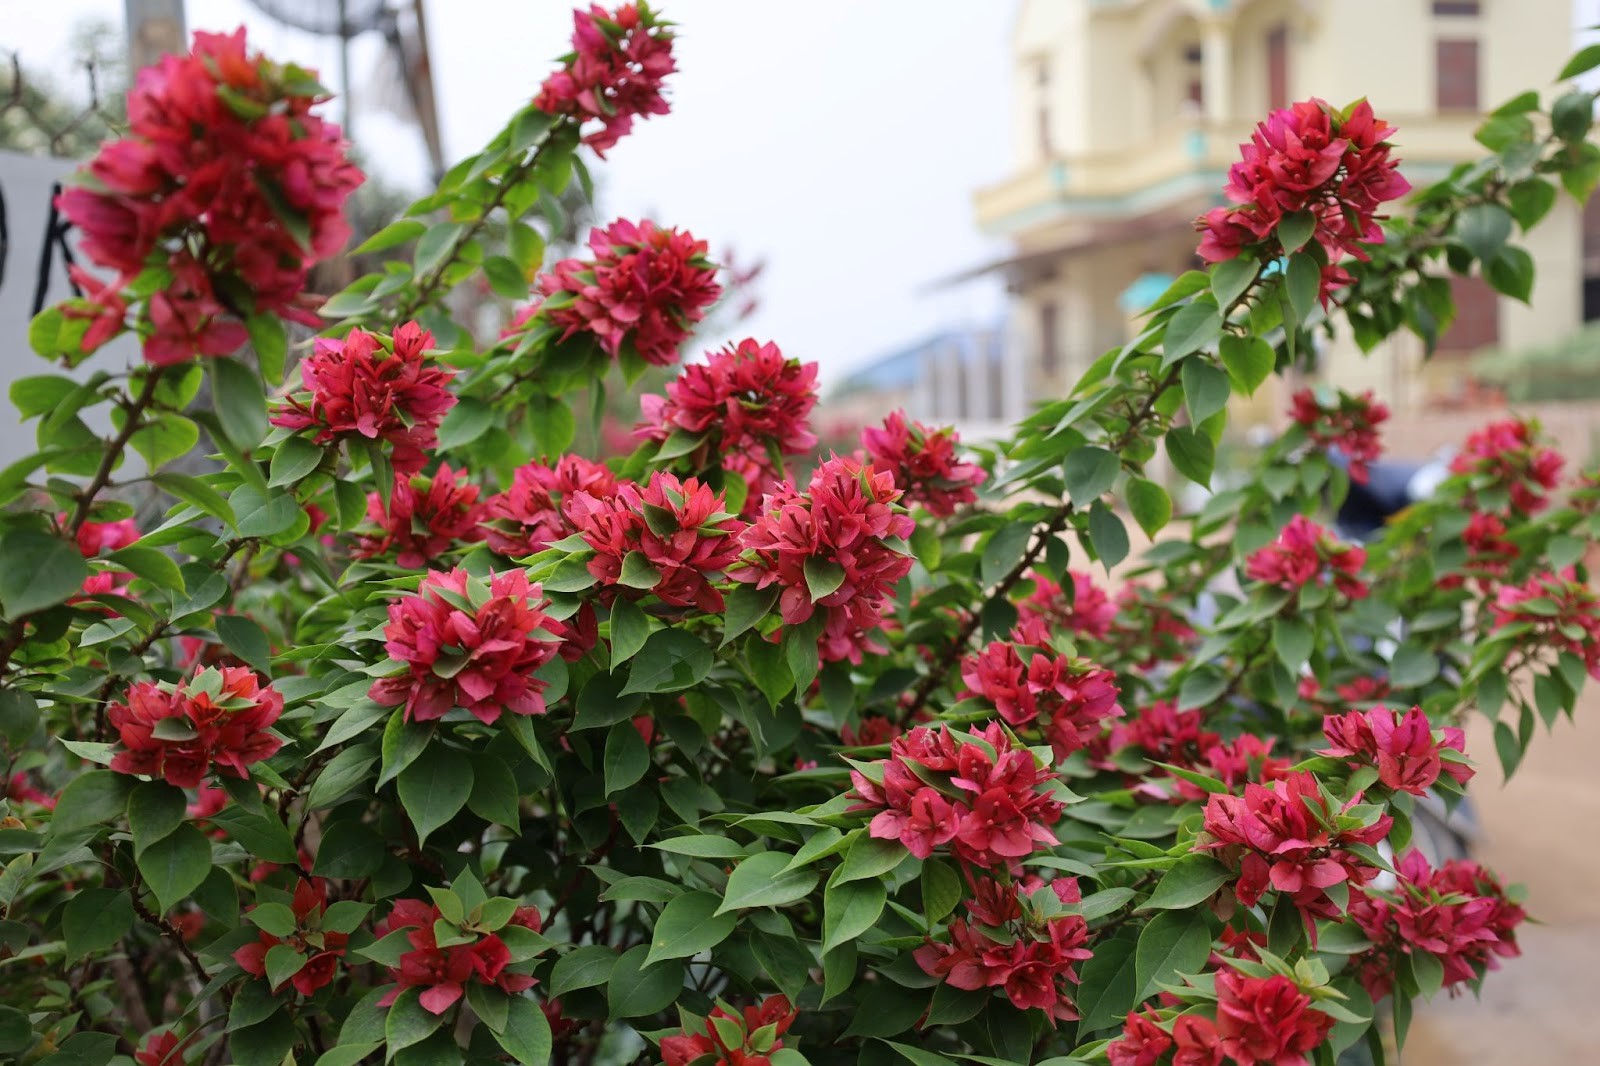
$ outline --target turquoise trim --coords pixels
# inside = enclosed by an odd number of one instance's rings
[[[1013,213],[985,227],[984,232],[992,234],[1010,233],[1072,214],[1118,217],[1142,212],[1183,196],[1220,190],[1226,179],[1226,171],[1197,169],[1147,187],[1114,197],[1080,197],[1060,195],[1053,199]]]

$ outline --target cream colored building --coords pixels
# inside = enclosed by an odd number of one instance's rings
[[[1011,176],[974,194],[977,219],[984,231],[1012,239],[1016,254],[990,268],[1003,271],[1014,295],[1007,330],[1007,397],[1058,396],[1093,358],[1129,336],[1131,313],[1161,291],[1163,280],[1196,265],[1193,219],[1215,204],[1239,145],[1271,108],[1317,95],[1339,106],[1366,95],[1379,116],[1396,126],[1402,171],[1419,187],[1444,175],[1453,164],[1484,154],[1471,136],[1483,112],[1529,88],[1547,89],[1572,49],[1571,0],[1022,0],[1015,28]],[[1467,310],[1443,347],[1462,352],[1489,345],[1514,348],[1562,337],[1585,319],[1581,211],[1566,195],[1527,244],[1539,267],[1532,308],[1495,297],[1477,282],[1461,288]],[[1421,368],[1420,345],[1407,336],[1363,360],[1351,344],[1334,344],[1323,361],[1327,378],[1345,387],[1376,389],[1399,412],[1446,401],[1462,384],[1462,362],[1445,356]],[[1264,397],[1255,419],[1269,419],[1280,397]]]

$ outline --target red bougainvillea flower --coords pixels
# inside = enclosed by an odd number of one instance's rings
[[[556,655],[568,629],[545,614],[541,586],[529,583],[525,571],[513,570],[491,576],[487,581],[459,569],[428,574],[415,593],[391,603],[385,633],[389,658],[408,667],[403,673],[375,681],[369,695],[385,706],[404,705],[407,721],[428,721],[442,717],[453,707],[460,706],[485,723],[495,723],[503,711],[521,715],[543,714],[546,709],[543,695],[547,682],[534,674]]]
[[[1163,663],[1186,661],[1199,638],[1197,633],[1164,592],[1131,582],[1123,586],[1117,595],[1113,626],[1107,639],[1116,652],[1107,659],[1126,663],[1135,670],[1149,671]]]
[[[1583,660],[1590,676],[1600,681],[1600,597],[1569,568],[1558,575],[1547,570],[1535,574],[1520,586],[1501,586],[1491,607],[1495,633],[1514,637],[1523,648],[1540,647],[1571,654]]]
[[[477,486],[463,480],[465,472],[454,472],[448,464],[442,464],[432,478],[420,474],[395,481],[387,511],[378,492],[368,494],[367,522],[376,530],[359,536],[351,555],[360,559],[394,554],[396,565],[409,569],[422,568],[459,545],[483,540],[486,532],[479,523],[484,513]]]
[[[589,572],[601,583],[607,603],[620,592],[626,595],[652,594],[673,607],[696,607],[710,614],[723,611],[723,595],[712,585],[739,556],[737,536],[744,524],[724,510],[724,497],[692,477],[682,482],[672,474],[656,471],[643,489],[632,483],[621,483],[613,495],[600,499],[582,491],[572,494],[563,504],[564,515],[595,553],[588,563]]]
[[[942,727],[920,726],[892,741],[889,758],[874,764],[882,773],[872,777],[860,770],[852,770],[853,794],[861,800],[852,810],[878,810],[870,824],[870,835],[880,839],[898,840],[914,855],[924,859],[946,844],[957,858],[980,867],[1003,867],[1057,841],[1048,828],[1060,818],[1061,806],[1048,791],[1056,776],[1025,748],[1015,747],[999,722],[980,730],[974,727],[965,735]],[[926,783],[930,776],[948,784],[943,790]]]
[[[389,442],[391,463],[398,475],[420,472],[437,442],[437,427],[457,400],[447,387],[454,376],[453,370],[427,364],[424,353],[434,345],[433,335],[412,321],[401,325],[389,340],[356,328],[343,339],[317,338],[313,353],[299,364],[304,389],[291,394],[271,418],[273,424],[296,431],[312,430],[317,444]]]
[[[1223,860],[1237,864],[1241,875],[1234,888],[1238,900],[1252,907],[1269,887],[1289,897],[1313,931],[1313,918],[1336,918],[1340,911],[1324,890],[1345,881],[1358,886],[1369,881],[1380,872],[1347,848],[1352,845],[1372,846],[1386,836],[1393,820],[1385,813],[1366,825],[1353,816],[1331,811],[1312,773],[1296,771],[1268,784],[1247,783],[1243,795],[1213,794],[1206,801],[1204,828],[1211,839],[1198,847],[1220,851]]]
[[[969,878],[975,894],[966,903],[966,917],[950,922],[948,943],[931,940],[912,954],[923,971],[956,988],[969,991],[998,987],[1017,1010],[1042,1010],[1051,1022],[1078,1018],[1070,988],[1078,982],[1077,963],[1090,957],[1087,924],[1081,915],[1041,912],[1031,898],[1020,896],[1018,883]],[[1076,903],[1082,899],[1075,879],[1064,878],[1049,884],[1060,903]],[[1027,890],[1046,887],[1033,878]]]
[[[1287,220],[1303,223],[1324,255],[1322,298],[1351,279],[1337,264],[1347,255],[1366,261],[1365,245],[1384,242],[1377,208],[1406,194],[1411,186],[1399,172],[1388,139],[1396,130],[1377,118],[1364,100],[1344,114],[1317,98],[1274,111],[1241,148],[1241,160],[1232,166],[1224,193],[1234,206],[1216,207],[1195,223],[1203,235],[1197,254],[1209,263],[1232,259],[1247,251],[1261,259],[1275,259],[1286,251],[1277,228]]]
[[[1203,729],[1204,715],[1198,708],[1180,712],[1172,701],[1155,701],[1112,727],[1110,747],[1114,751],[1129,746],[1138,747],[1149,760],[1196,769],[1205,752],[1219,744],[1220,735]]]
[[[380,938],[403,929],[411,948],[400,956],[399,966],[388,971],[396,986],[379,1001],[380,1006],[389,1006],[405,988],[420,987],[420,1005],[434,1015],[442,1014],[461,999],[469,982],[492,987],[512,995],[525,991],[536,982],[531,975],[510,971],[511,953],[499,934],[481,934],[473,941],[441,948],[437,942],[435,925],[443,917],[438,907],[415,899],[400,899],[376,931]],[[519,907],[509,923],[539,931],[543,922],[536,907]]]
[[[1533,515],[1549,505],[1549,494],[1559,483],[1564,461],[1559,453],[1538,443],[1538,422],[1517,419],[1506,419],[1489,424],[1469,436],[1462,450],[1452,461],[1451,469],[1454,474],[1466,476],[1479,509],[1500,510],[1505,505],[1489,506],[1495,494],[1504,494],[1511,508],[1523,515]]]
[[[1201,1015],[1185,1014],[1174,1019],[1172,1034],[1175,1048],[1173,1066],[1223,1066],[1225,1056],[1221,1044],[1221,1037],[1213,1021]]]
[[[1110,634],[1119,609],[1086,571],[1071,570],[1067,573],[1073,587],[1070,596],[1064,587],[1038,571],[1031,571],[1027,577],[1035,589],[1017,604],[1019,619],[1017,634],[1020,641],[1048,648],[1054,634],[1060,633],[1104,641]]]
[[[673,35],[644,2],[619,5],[612,13],[595,4],[588,11],[574,10],[573,52],[563,58],[563,68],[547,77],[533,103],[547,114],[573,116],[579,124],[595,120],[602,125],[582,138],[601,157],[631,130],[634,118],[668,114],[669,108],[661,92],[664,79],[677,69],[672,55]]]
[[[363,176],[348,160],[339,128],[312,112],[329,94],[306,72],[249,54],[243,28],[230,35],[196,33],[190,54],[166,56],[140,73],[128,99],[128,137],[105,145],[87,169],[85,181],[58,196],[58,209],[83,233],[82,249],[91,261],[116,273],[116,280],[90,289],[89,299],[104,311],[84,340],[99,344],[119,330],[129,285],[147,266],[166,268],[172,279],[148,299],[144,358],[158,366],[230,351],[247,339],[237,293],[248,293],[252,311],[315,322],[301,296],[311,264],[338,251],[349,234],[342,207]]]
[[[1368,464],[1381,456],[1382,448],[1377,427],[1389,418],[1390,412],[1386,405],[1376,400],[1370,390],[1357,397],[1333,390],[1304,388],[1293,394],[1290,418],[1304,430],[1311,443],[1318,447],[1335,447],[1347,458],[1350,478],[1361,485],[1368,482],[1370,474]]]
[[[140,1050],[135,1052],[134,1061],[140,1066],[185,1066],[186,1061],[185,1052],[194,1040],[193,1036],[180,1041],[176,1033],[170,1030],[164,1030],[150,1034],[146,1037]]]
[[[1160,1017],[1152,1007],[1147,1006],[1141,1011],[1129,1011],[1121,1036],[1106,1046],[1105,1050],[1112,1066],[1154,1066],[1173,1043],[1171,1036],[1159,1025]]]
[[[1278,781],[1289,775],[1290,759],[1273,755],[1271,742],[1248,732],[1230,740],[1212,744],[1203,749],[1199,763],[1195,768],[1198,772],[1214,778],[1236,791],[1248,783]],[[1192,783],[1181,779],[1173,783],[1180,795],[1190,800],[1205,801],[1209,794]]]
[[[616,358],[627,344],[648,364],[667,366],[678,359],[678,347],[721,293],[714,266],[706,257],[707,244],[677,229],[661,229],[648,220],[637,224],[621,218],[605,228],[592,230],[589,242],[593,260],[565,259],[539,278],[538,287],[544,298],[526,324],[541,318],[560,331],[563,340],[581,332],[592,335],[603,350]]]
[[[1444,771],[1463,785],[1475,772],[1463,762],[1442,760],[1441,753],[1448,749],[1460,754],[1464,753],[1464,734],[1459,728],[1449,727],[1435,732],[1419,707],[1403,714],[1381,708],[1332,716],[1325,719],[1324,730],[1331,746],[1319,753],[1330,756],[1351,758],[1377,767],[1380,782],[1391,789],[1422,796]]]
[[[136,523],[131,518],[112,522],[85,522],[80,525],[76,537],[77,548],[85,558],[93,558],[131,545],[139,540],[141,535]],[[91,574],[84,582],[79,596],[85,597],[116,592],[130,580],[132,575],[124,571],[102,570]],[[57,516],[57,523],[64,528],[69,524],[69,516],[63,513]],[[74,597],[73,602],[77,602],[79,597]]]
[[[512,557],[532,555],[576,531],[562,513],[561,502],[575,493],[584,492],[600,500],[616,493],[617,479],[605,465],[574,454],[563,455],[553,466],[537,462],[525,464],[514,471],[511,487],[487,500],[483,521],[483,529],[490,547],[501,554]]]
[[[858,747],[875,746],[887,744],[904,732],[903,728],[893,720],[879,715],[865,715],[858,725],[845,725],[840,728],[840,740],[845,746]]]
[[[288,980],[301,995],[310,996],[333,980],[348,940],[348,932],[322,928],[328,904],[322,879],[310,880],[302,878],[296,886],[291,905],[296,927],[287,937],[280,937],[262,930],[256,940],[237,949],[232,957],[244,971],[257,977],[267,977],[266,955],[272,948],[286,944],[302,957],[302,966]],[[283,986],[281,981],[272,989],[276,993]]]
[[[714,1006],[700,1034],[683,1032],[660,1039],[660,1050],[665,1066],[685,1066],[707,1055],[715,1056],[714,1066],[770,1066],[770,1054],[784,1047],[782,1038],[799,1014],[783,994],[765,997],[759,1005],[746,1007],[738,1014],[731,1014],[720,1005]],[[770,1041],[763,1040],[759,1049],[750,1042],[757,1033],[770,1027]],[[736,1045],[728,1037],[735,1030],[741,1039]]]
[[[284,741],[269,730],[283,711],[283,696],[246,667],[202,668],[183,684],[138,682],[129,688],[125,703],[111,704],[108,714],[109,725],[117,730],[122,747],[109,766],[116,772],[162,779],[181,788],[199,788],[208,771],[243,779],[248,777],[247,766],[276,754]]]
[[[962,677],[968,688],[962,697],[978,697],[991,702],[1006,722],[1021,729],[1037,727],[1050,745],[1058,761],[1078,750],[1103,731],[1103,723],[1124,713],[1116,701],[1119,693],[1114,673],[1082,660],[1075,660],[1034,648],[996,641],[962,662]]]
[[[1308,1053],[1320,1045],[1335,1022],[1330,1016],[1314,1009],[1310,997],[1288,978],[1278,974],[1258,978],[1226,968],[1215,975],[1218,1000],[1216,1028],[1221,1037],[1222,1052],[1240,1064],[1268,1063],[1274,1066],[1309,1066]]]
[[[818,442],[806,421],[817,400],[816,384],[817,364],[785,358],[776,345],[748,339],[709,355],[705,363],[685,365],[681,375],[667,384],[664,395],[646,394],[640,400],[643,419],[634,432],[642,438],[664,444],[671,439],[676,452],[683,447],[694,470],[720,468],[749,484],[748,505],[752,510],[784,474],[783,459],[808,453]]]
[[[953,427],[933,428],[907,418],[904,412],[898,410],[889,414],[881,426],[868,426],[861,431],[861,444],[875,467],[891,473],[907,504],[920,504],[934,517],[949,517],[959,506],[976,502],[976,488],[986,477],[981,467],[960,460],[955,449],[960,439]]]
[[[1521,556],[1521,549],[1506,536],[1509,527],[1501,517],[1487,512],[1474,512],[1460,538],[1468,551],[1462,573],[1444,574],[1438,577],[1438,585],[1443,588],[1459,588],[1470,578],[1477,581],[1483,589],[1505,577],[1511,564]]]
[[[1296,592],[1311,584],[1331,583],[1336,589],[1351,599],[1365,598],[1368,586],[1357,577],[1367,558],[1363,548],[1341,542],[1326,529],[1300,514],[1295,514],[1273,542],[1257,550],[1246,561],[1246,577]]]
[[[729,576],[760,588],[778,587],[780,615],[785,626],[802,625],[818,615],[822,620],[817,649],[822,660],[860,662],[863,651],[884,651],[872,638],[889,607],[893,586],[911,570],[913,557],[889,540],[909,538],[914,526],[911,517],[895,505],[901,496],[891,475],[850,457],[833,456],[816,469],[803,495],[786,482],[764,499],[760,515],[739,535],[744,559]]]

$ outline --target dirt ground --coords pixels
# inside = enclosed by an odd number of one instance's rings
[[[1550,734],[1542,730],[1509,785],[1503,785],[1489,730],[1480,726],[1469,731],[1468,751],[1480,768],[1472,789],[1483,827],[1475,855],[1509,881],[1527,885],[1529,915],[1543,924],[1526,924],[1518,934],[1523,956],[1508,960],[1485,981],[1482,998],[1440,999],[1417,1014],[1402,1060],[1405,1066],[1600,1066],[1600,996],[1600,693],[1591,687],[1571,723],[1563,719]]]

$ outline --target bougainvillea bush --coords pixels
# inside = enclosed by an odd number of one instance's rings
[[[1369,347],[1403,329],[1431,341],[1451,320],[1449,274],[1479,272],[1500,291],[1526,298],[1533,265],[1511,238],[1600,178],[1588,93],[1518,97],[1482,128],[1488,156],[1411,195],[1388,126],[1367,106],[1308,101],[1265,118],[1199,230],[1202,260],[1147,311],[1140,332],[988,450],[894,412],[846,451],[815,455],[816,371],[759,337],[703,354],[692,337],[719,295],[718,269],[689,229],[642,219],[601,225],[577,257],[545,263],[546,210],[596,153],[668,110],[672,28],[642,4],[577,12],[572,51],[494,140],[362,248],[392,261],[319,305],[302,290],[310,266],[345,240],[340,208],[359,180],[313,75],[212,34],[138,78],[124,138],[106,146],[60,203],[82,234],[81,296],[39,316],[30,336],[40,354],[71,368],[111,338],[131,336],[144,358],[123,370],[29,375],[11,393],[40,450],[0,472],[0,734],[5,746],[0,888],[0,1054],[13,1061],[68,1064],[726,1064],[1328,1063],[1402,1042],[1416,999],[1470,991],[1516,949],[1523,902],[1495,873],[1429,846],[1423,812],[1453,806],[1485,757],[1511,768],[1600,668],[1600,607],[1582,565],[1600,525],[1600,481],[1571,472],[1530,423],[1507,419],[1472,434],[1442,490],[1364,546],[1340,541],[1325,515],[1380,453],[1384,406],[1299,377],[1333,328]],[[1210,480],[1230,401],[1277,375],[1296,378],[1287,429],[1237,487],[1177,516],[1169,490]],[[682,366],[640,405],[634,453],[605,463],[568,451],[615,381]],[[499,335],[476,337],[450,319],[451,289],[472,279],[523,305]],[[1486,714],[1494,751],[1469,750],[1462,725]],[[1152,545],[1130,559],[1130,520]]]

